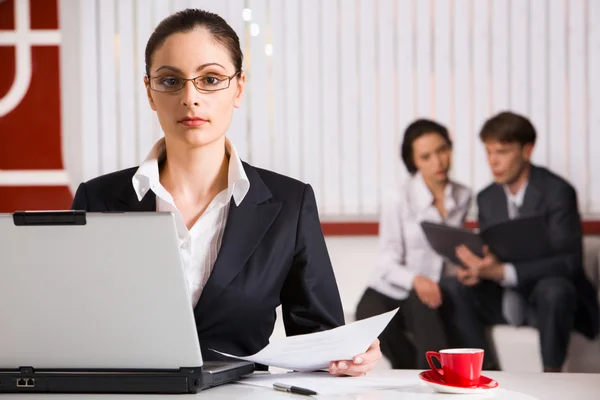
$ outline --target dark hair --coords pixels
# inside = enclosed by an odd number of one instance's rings
[[[198,27],[206,29],[212,36],[214,40],[228,50],[237,73],[242,71],[243,56],[238,35],[224,19],[218,15],[213,13],[198,9],[185,9],[169,16],[161,21],[151,35],[147,43],[145,51],[145,65],[146,75],[150,77],[150,66],[152,61],[152,57],[158,47],[171,35],[177,33],[183,33],[191,31]]]
[[[425,119],[418,119],[409,125],[405,130],[403,142],[401,148],[401,157],[409,173],[412,174],[418,172],[414,162],[413,142],[420,137],[426,134],[433,133],[439,134],[444,139],[445,139],[451,148],[452,144],[447,128],[440,124],[434,121]]]
[[[484,142],[491,140],[508,143],[518,142],[522,145],[529,144],[535,144],[536,138],[536,132],[534,127],[530,121],[526,117],[510,112],[502,112],[485,121],[480,133],[480,139]]]

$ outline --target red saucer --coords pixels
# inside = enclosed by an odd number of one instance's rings
[[[438,375],[431,370],[426,370],[419,374],[420,379],[421,379],[431,386],[437,391],[447,393],[476,393],[487,392],[498,387],[498,382],[481,374],[480,378],[479,385],[474,387],[463,387],[449,384],[439,379]],[[443,374],[443,372],[440,368],[438,371]]]

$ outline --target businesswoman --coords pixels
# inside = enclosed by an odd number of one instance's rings
[[[356,318],[362,319],[400,307],[399,311],[380,336],[382,353],[390,360],[393,367],[403,369],[428,368],[424,352],[447,347],[443,324],[439,314],[439,308],[443,300],[438,283],[443,276],[455,274],[455,267],[444,262],[429,245],[420,225],[423,220],[458,226],[463,225],[471,200],[471,192],[466,187],[450,180],[449,173],[451,162],[452,144],[446,128],[436,122],[427,120],[417,120],[406,128],[401,149],[402,158],[410,175],[406,181],[390,195],[383,207],[380,224],[380,246],[375,269],[368,286],[357,307]]]
[[[272,172],[254,167],[240,160],[233,144],[226,137],[234,108],[241,106],[246,77],[242,69],[242,53],[236,33],[220,16],[200,10],[188,9],[169,16],[160,23],[150,37],[145,50],[146,76],[144,80],[150,107],[156,112],[165,136],[156,143],[141,166],[98,177],[80,185],[74,199],[73,208],[91,211],[167,211],[175,214],[182,256],[204,360],[218,360],[220,356],[207,349],[215,349],[234,355],[251,355],[267,345],[276,319],[275,308],[282,304],[283,318],[287,336],[327,330],[344,324],[341,302],[320,224],[312,186]],[[381,355],[378,340],[351,360],[332,360],[328,370],[335,375],[362,375],[373,368]]]

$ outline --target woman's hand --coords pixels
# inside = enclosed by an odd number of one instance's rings
[[[422,275],[417,275],[414,279],[413,284],[413,288],[421,302],[433,309],[438,308],[442,303],[442,295],[441,290],[438,284],[429,278]]]
[[[374,368],[377,362],[382,358],[382,354],[380,350],[380,343],[377,338],[370,346],[365,353],[355,356],[352,360],[338,361],[330,362],[329,369],[330,374],[337,376],[360,376],[365,374]]]

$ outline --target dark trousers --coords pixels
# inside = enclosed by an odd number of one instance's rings
[[[445,278],[440,283],[444,298],[441,310],[452,347],[472,347],[485,349],[484,369],[496,369],[495,361],[486,337],[485,327],[498,324],[507,324],[502,312],[502,299],[503,289],[495,282],[485,281],[472,287],[465,286],[453,278]],[[525,298],[528,305],[528,325],[535,327],[539,330],[543,364],[545,368],[561,369],[565,360],[577,305],[577,294],[573,282],[561,277],[546,277],[537,282]]]
[[[368,318],[400,307],[398,312],[379,336],[381,350],[384,355],[391,363],[393,369],[429,369],[425,356],[425,352],[430,350],[437,351],[447,347],[446,337],[443,322],[438,314],[438,310],[431,309],[421,302],[413,290],[406,300],[395,300],[372,289],[368,288],[359,302],[356,313],[357,320]]]

